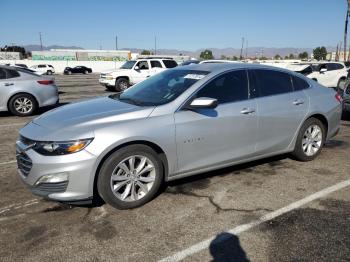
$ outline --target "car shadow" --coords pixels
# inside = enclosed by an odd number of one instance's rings
[[[60,107],[64,105],[69,104],[68,102],[61,102],[53,106],[48,106],[39,108],[34,114],[30,116],[38,116],[50,110]],[[15,117],[10,112],[6,111],[7,112],[0,112],[0,118],[11,117]],[[28,117],[30,117],[29,115]]]
[[[209,251],[213,259],[210,261],[217,262],[247,262],[249,261],[243,248],[241,247],[239,239],[237,236],[227,232],[224,232],[217,235],[214,240],[212,240],[209,247]]]

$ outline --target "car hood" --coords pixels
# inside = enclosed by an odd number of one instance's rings
[[[131,69],[113,69],[115,70],[111,70],[103,72],[103,74],[116,74],[128,71]]]
[[[118,101],[108,97],[104,97],[66,105],[52,110],[36,118],[20,131],[21,135],[37,140],[65,140],[76,139],[84,137],[92,137],[94,130],[112,125],[122,121],[131,121],[136,119],[145,118],[149,116],[155,107],[142,107]]]

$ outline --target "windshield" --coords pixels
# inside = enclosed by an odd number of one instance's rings
[[[155,106],[165,104],[170,102],[174,100],[186,90],[199,80],[205,77],[209,72],[205,71],[191,70],[172,70],[170,69],[155,75],[140,83],[120,94],[110,96],[111,98],[125,102],[142,106]]]
[[[121,66],[120,68],[123,69],[132,69],[133,65],[137,62],[133,60],[129,60],[131,61],[128,61]]]

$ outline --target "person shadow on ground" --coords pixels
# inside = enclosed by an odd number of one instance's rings
[[[209,249],[210,253],[213,258],[212,262],[249,262],[245,252],[242,248],[238,237],[232,234],[224,232],[217,235],[215,239],[210,243]]]

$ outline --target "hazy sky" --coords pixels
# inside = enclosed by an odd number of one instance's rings
[[[42,32],[43,45],[74,45],[89,49],[115,49],[115,35],[118,35],[118,43],[120,47],[154,48],[154,36],[157,35],[157,48],[169,48],[191,50],[207,47],[240,47],[242,35],[248,39],[249,46],[280,47],[314,47],[319,45],[334,46],[343,38],[344,23],[346,12],[346,0],[221,0],[214,1],[200,0],[116,0],[112,1],[102,0],[69,1],[65,0],[20,0],[10,1],[0,0],[0,45],[15,43],[19,45],[30,44],[39,44],[39,32]]]

